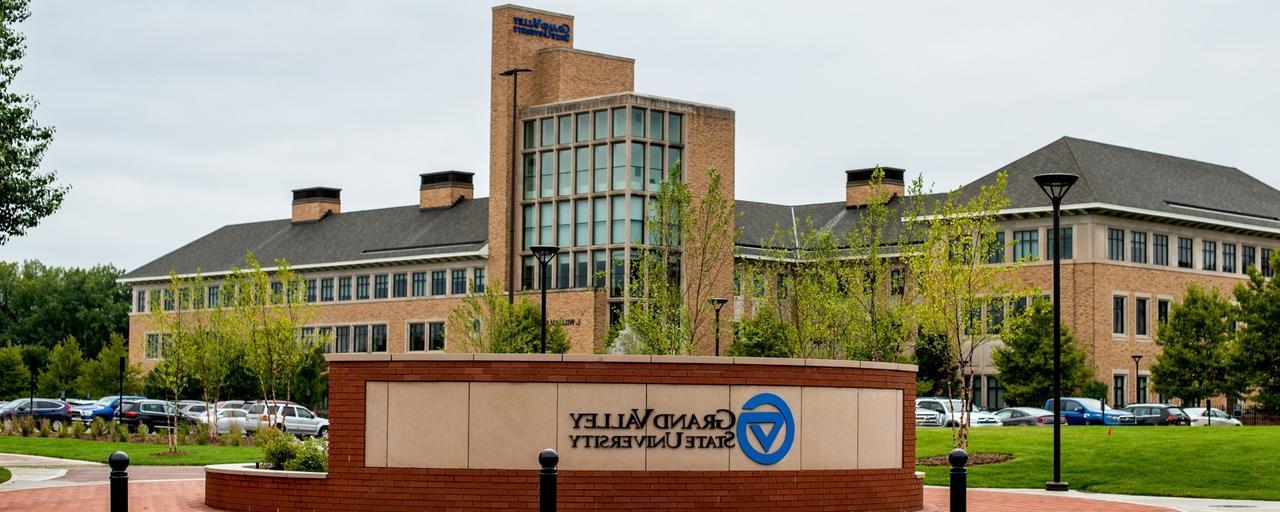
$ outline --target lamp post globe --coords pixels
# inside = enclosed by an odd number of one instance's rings
[[[728,302],[727,298],[718,297],[708,298],[708,302],[714,307],[715,315],[715,355],[720,356],[720,316],[721,308]]]
[[[1131,357],[1135,364],[1134,382],[1135,388],[1135,404],[1144,401],[1142,396],[1140,398],[1138,391],[1138,380],[1140,377],[1140,361],[1145,357],[1141,354],[1133,354]]]
[[[539,268],[541,299],[541,321],[540,344],[540,353],[546,353],[547,321],[547,315],[546,311],[547,307],[547,271],[549,264],[560,250],[558,246],[550,245],[534,245],[529,248],[540,264]]]
[[[1046,483],[1046,491],[1068,491],[1068,484],[1061,477],[1061,367],[1061,310],[1060,289],[1061,265],[1060,250],[1061,246],[1060,211],[1062,200],[1071,188],[1079,179],[1077,175],[1066,173],[1046,173],[1032,177],[1037,184],[1051,200],[1053,224],[1053,243],[1051,249],[1053,260],[1053,346],[1054,350],[1053,367],[1054,420],[1053,443],[1053,480]]]

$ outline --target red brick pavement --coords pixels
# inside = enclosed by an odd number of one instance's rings
[[[969,493],[969,506],[971,510],[985,512],[1021,512],[1029,510],[1040,512],[1071,512],[1094,511],[1121,512],[1168,512],[1168,509],[1120,503],[1072,498],[974,490]],[[109,486],[99,484],[81,486],[0,492],[0,511],[49,511],[108,512]],[[167,512],[210,511],[215,510],[204,505],[204,483],[201,479],[169,482],[137,483],[130,485],[131,511],[163,511]],[[937,488],[926,488],[924,492],[927,512],[942,512],[947,510],[948,490]]]

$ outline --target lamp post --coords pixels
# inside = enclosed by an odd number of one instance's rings
[[[1144,355],[1139,354],[1134,354],[1130,357],[1134,360],[1135,366],[1134,380],[1135,388],[1135,403],[1141,403],[1143,397],[1139,396],[1138,379],[1140,378],[1139,374],[1140,370],[1139,364]]]
[[[535,245],[530,248],[534,255],[540,263],[539,271],[541,295],[541,322],[540,353],[546,353],[547,318],[546,309],[547,286],[548,282],[547,277],[547,270],[550,262],[559,251],[559,247],[552,245]]]
[[[516,176],[517,156],[519,152],[517,148],[518,114],[517,109],[518,87],[518,74],[526,72],[532,72],[532,69],[519,67],[515,67],[499,73],[499,76],[512,77],[512,86],[511,117],[512,121],[511,132],[511,140],[509,174],[509,190],[511,195],[508,219],[507,250],[508,259],[507,286],[509,303],[514,304],[515,280],[514,282],[515,266],[513,254],[515,245],[515,210],[514,205],[516,190]]]
[[[721,309],[728,301],[728,299],[719,297],[708,298],[708,301],[714,307],[715,313],[715,355],[720,356],[720,317]]]
[[[123,404],[123,387],[126,368],[126,359],[124,355],[119,358],[119,374],[118,383],[119,399],[113,412],[113,418],[118,424],[120,421],[120,414]]]
[[[1068,491],[1068,484],[1061,479],[1061,424],[1058,420],[1061,416],[1061,347],[1060,302],[1061,250],[1060,209],[1062,200],[1072,186],[1078,179],[1076,175],[1064,173],[1048,173],[1035,176],[1034,180],[1052,201],[1053,234],[1053,337],[1054,357],[1053,361],[1054,423],[1053,441],[1054,447],[1053,480],[1046,483],[1046,491]]]

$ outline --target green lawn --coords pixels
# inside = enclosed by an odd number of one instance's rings
[[[1072,490],[1128,494],[1238,499],[1280,500],[1280,427],[1201,428],[1185,427],[1115,427],[1109,437],[1107,427],[1068,426],[1062,429],[1062,476]],[[974,428],[970,441],[970,452],[1007,453],[1016,457],[1012,462],[970,467],[968,477],[970,487],[1023,488],[1043,488],[1045,482],[1052,479],[1052,429],[1041,427]],[[950,429],[917,429],[917,458],[946,454],[952,449]],[[926,485],[949,485],[949,468],[945,466],[919,466],[917,470],[926,472]]]
[[[0,467],[0,483],[7,482],[11,477],[10,471],[5,468]]]
[[[123,451],[129,455],[131,465],[201,465],[240,462],[252,462],[261,458],[261,451],[255,447],[241,447],[186,445],[178,447],[185,454],[176,456],[164,455],[168,448],[163,445],[93,441],[70,439],[7,436],[0,436],[0,453],[26,454],[105,463],[109,455],[118,450]]]

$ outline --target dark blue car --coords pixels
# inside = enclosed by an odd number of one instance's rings
[[[68,403],[58,400],[36,398],[34,414],[36,421],[49,420],[56,431],[71,420],[71,407]],[[0,420],[7,420],[20,419],[32,414],[29,405],[32,400],[24,398],[4,404],[0,409]]]
[[[1103,409],[1104,405],[1100,400],[1089,398],[1063,397],[1061,415],[1067,419],[1067,425],[1135,425],[1135,419],[1134,415],[1121,409],[1106,408],[1104,418]],[[1054,400],[1050,399],[1045,402],[1045,410],[1053,411]]]
[[[113,419],[117,407],[120,400],[120,396],[116,395],[104,397],[93,404],[75,407],[73,408],[71,413],[73,418],[87,423],[92,421],[96,417],[100,417],[108,421]],[[125,395],[124,398],[126,401],[147,399],[145,397]]]

